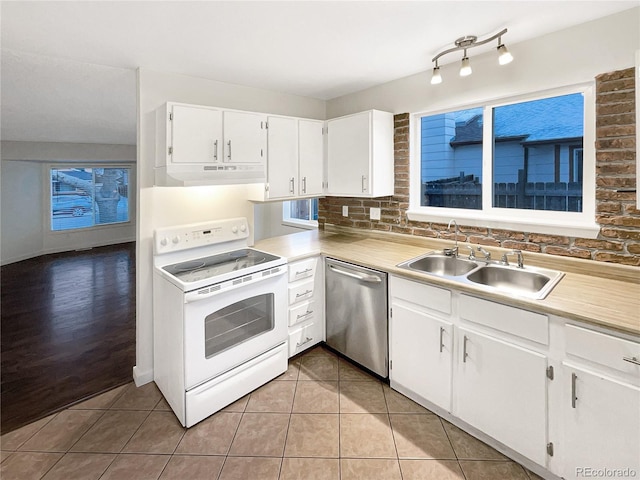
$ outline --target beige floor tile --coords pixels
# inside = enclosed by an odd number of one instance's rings
[[[229,412],[218,412],[192,427],[187,430],[176,450],[176,453],[184,454],[205,455],[226,455],[228,452],[239,425],[242,415],[241,413]]]
[[[30,480],[39,479],[64,455],[60,453],[27,452],[15,452],[7,460],[0,465],[0,478],[3,480]]]
[[[170,455],[152,455],[130,454],[119,454],[100,479],[101,480],[122,480],[126,479],[145,480],[157,480],[170,459]]]
[[[286,413],[291,413],[296,387],[296,382],[286,381],[272,381],[259,388],[251,393],[245,411],[248,412],[263,412]]]
[[[15,451],[34,435],[58,414],[53,414],[8,433],[1,436],[0,439],[0,449],[6,451]]]
[[[466,480],[457,461],[453,460],[404,460],[400,459],[400,464],[403,480]]]
[[[300,360],[293,360],[289,362],[287,371],[275,379],[277,381],[296,381],[298,380],[300,365]]]
[[[455,459],[457,459],[440,420],[436,415],[392,414],[390,416],[393,434],[399,458]]]
[[[396,450],[388,417],[386,414],[340,414],[340,457],[371,458],[397,458]]]
[[[143,411],[107,411],[80,439],[70,450],[77,452],[114,453],[119,453],[125,445],[148,416],[149,412]]]
[[[160,480],[208,480],[217,479],[225,460],[225,456],[202,456],[180,455],[173,455],[160,477]]]
[[[393,390],[388,385],[383,385],[383,390],[389,413],[405,413],[428,414],[433,414],[432,412],[399,393]]]
[[[339,358],[339,380],[352,382],[353,381],[368,381],[379,382],[379,380],[363,370],[355,366],[351,363],[343,358]]]
[[[287,457],[333,457],[337,458],[339,454],[339,414],[293,414],[291,416],[284,454]]]
[[[339,413],[339,399],[338,382],[309,381],[298,382],[295,394],[293,409],[294,413]]]
[[[336,356],[320,355],[305,356],[301,359],[299,380],[334,381],[338,381],[338,360]]]
[[[522,466],[511,461],[476,461],[460,460],[460,465],[467,480],[493,480],[498,479],[521,480],[529,480]]]
[[[154,411],[167,411],[172,412],[172,410],[166,399],[162,398],[161,399],[154,408]]]
[[[25,443],[20,448],[21,451],[37,451],[64,452],[68,451],[89,428],[103,415],[103,411],[85,410],[65,410],[60,412],[49,422]]]
[[[524,469],[530,480],[543,480],[543,478],[527,469],[528,468],[524,468]]]
[[[376,459],[341,459],[341,480],[402,480],[399,464],[397,459],[392,460]]]
[[[284,458],[282,462],[282,466],[279,480],[340,480],[340,467],[338,459],[320,458]]]
[[[340,396],[340,413],[387,413],[387,409],[381,382],[340,382],[339,386]]]
[[[303,358],[313,356],[322,356],[332,358],[338,358],[336,354],[325,348],[321,345],[318,345],[309,349],[302,354],[299,358]]]
[[[286,438],[290,415],[288,414],[266,413],[244,413],[235,437],[230,448],[229,455],[238,456],[254,457],[265,456],[273,456],[282,457]]]
[[[279,473],[282,460],[281,458],[267,458],[245,457],[228,457],[226,460],[219,478],[219,480],[278,480]]]
[[[128,388],[129,384],[127,384],[113,389],[70,407],[70,409],[107,409],[112,406],[124,391]]]
[[[132,383],[128,385],[122,394],[114,403],[110,408],[118,410],[152,410],[158,403],[163,396],[153,381],[140,387],[137,387]]]
[[[75,453],[68,453],[44,476],[43,480],[98,480],[115,458],[116,454],[97,454]]]
[[[13,452],[9,451],[0,451],[0,463],[4,462]]]
[[[227,412],[237,412],[242,413],[245,411],[249,398],[248,394],[229,405],[220,411]]]
[[[446,421],[442,420],[444,427],[458,459],[473,460],[509,460],[505,456],[483,442],[468,434],[457,427]]]
[[[178,421],[174,414],[170,412],[153,411],[144,422],[125,446],[122,452],[131,453],[141,453],[172,454],[182,438],[186,430]]]

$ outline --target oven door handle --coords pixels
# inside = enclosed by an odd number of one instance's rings
[[[280,271],[272,273],[266,276],[263,276],[261,271],[248,276],[256,277],[246,281],[235,282],[243,277],[225,282],[221,284],[211,286],[185,293],[184,298],[184,303],[191,303],[207,299],[220,294],[232,291],[238,288],[242,288],[246,286],[273,279],[282,275],[286,274],[287,270],[287,265],[279,267]]]

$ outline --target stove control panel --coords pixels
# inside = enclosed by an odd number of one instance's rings
[[[249,226],[246,218],[234,218],[225,220],[197,223],[157,229],[154,233],[154,255],[173,252],[205,246],[247,239],[249,235]]]

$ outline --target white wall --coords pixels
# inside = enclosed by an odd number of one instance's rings
[[[2,141],[1,242],[0,258],[2,265],[44,254],[94,247],[130,241],[135,241],[136,205],[135,159],[136,147],[132,145],[116,145]],[[48,195],[43,194],[49,190],[47,174],[49,166],[54,164],[99,163],[107,161],[132,166],[132,176],[130,180],[130,197],[131,221],[125,224],[63,232],[51,232],[48,223]]]
[[[134,369],[134,378],[138,386],[153,380],[153,304],[152,300],[153,254],[152,242],[154,230],[160,227],[242,216],[249,218],[253,237],[254,205],[247,200],[248,186],[179,187],[153,187],[155,158],[155,110],[168,101],[214,106],[243,110],[320,119],[325,119],[325,101],[224,83],[205,79],[138,69],[138,158],[139,200],[137,240],[137,284],[136,365]]]
[[[446,65],[441,62],[442,84],[430,85],[432,65],[426,62],[425,72],[400,79],[359,92],[327,101],[327,119],[373,108],[396,113],[432,112],[437,110],[468,106],[478,102],[561,87],[591,81],[599,74],[635,66],[634,55],[640,44],[640,6],[620,13],[517,44],[510,44],[508,32],[502,39],[514,56],[514,62],[505,66],[498,66],[496,52],[474,55],[474,48],[468,51],[474,74],[464,78],[458,76],[460,55],[451,54],[442,58],[451,64]]]

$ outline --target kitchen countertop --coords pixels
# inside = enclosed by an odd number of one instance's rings
[[[326,230],[313,230],[261,240],[253,246],[257,249],[285,257],[290,262],[318,254],[354,263],[418,281],[478,295],[484,298],[539,312],[546,313],[611,329],[634,336],[640,336],[640,268],[571,258],[524,252],[525,264],[565,271],[565,276],[544,300],[535,300],[487,291],[473,286],[442,278],[398,268],[397,264],[431,251],[453,246],[452,241],[328,226]],[[486,247],[496,259],[505,249]]]

